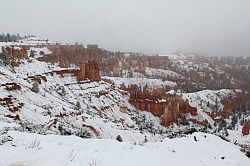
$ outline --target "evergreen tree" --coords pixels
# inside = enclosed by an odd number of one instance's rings
[[[11,42],[11,36],[8,32],[6,36],[7,42]]]
[[[30,53],[30,57],[34,58],[35,54],[33,50],[31,50]]]
[[[145,135],[144,143],[145,141],[145,143],[148,142],[147,136]]]
[[[10,64],[10,61],[6,50],[5,47],[2,47],[2,52],[3,60],[3,64],[6,66]]]
[[[35,84],[34,82],[31,90],[36,93],[40,92],[39,91],[39,86],[37,82],[35,82]]]
[[[122,142],[123,141],[121,136],[119,134],[116,138],[117,141]]]
[[[81,109],[81,105],[79,101],[76,102],[76,107],[78,110]]]
[[[64,87],[62,87],[61,95],[64,97],[66,95],[66,91]]]
[[[235,126],[238,122],[238,118],[234,115],[231,120],[232,129],[235,129]]]
[[[208,106],[210,109],[210,104],[208,100],[207,104],[207,108]]]
[[[218,102],[218,98],[216,98],[215,105],[215,110],[218,111],[219,107]]]

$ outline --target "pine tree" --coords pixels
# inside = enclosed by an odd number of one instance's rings
[[[33,50],[31,50],[30,53],[30,57],[34,58],[35,54]]]
[[[145,141],[145,143],[148,142],[147,136],[145,135],[144,143]]]
[[[39,91],[39,86],[37,82],[35,82],[35,84],[34,82],[31,90],[36,93],[40,92]]]
[[[208,106],[210,109],[210,104],[208,100],[207,104],[207,108]]]
[[[6,36],[7,42],[11,42],[11,36],[8,32]]]
[[[76,107],[78,110],[81,109],[81,105],[79,101],[76,102]]]
[[[123,141],[121,136],[119,134],[116,138],[117,141],[122,142]]]
[[[62,87],[61,96],[65,97],[66,93],[66,91],[64,87]]]
[[[235,129],[235,126],[238,122],[238,118],[234,115],[231,120],[232,129]]]
[[[2,52],[3,60],[3,64],[6,66],[10,64],[10,61],[6,50],[5,47],[2,47]]]
[[[215,105],[215,110],[218,111],[219,107],[218,102],[218,98],[216,98]]]

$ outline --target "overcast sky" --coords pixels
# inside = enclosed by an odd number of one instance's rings
[[[205,55],[246,55],[250,56],[250,0],[0,0],[0,33],[5,32],[25,34],[32,34],[55,41],[74,42],[76,41],[84,44],[91,43],[97,43],[101,47],[112,50],[133,51],[139,51],[147,53],[165,53],[174,51],[193,52]]]

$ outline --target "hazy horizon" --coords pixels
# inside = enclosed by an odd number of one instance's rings
[[[175,51],[190,52],[205,55],[227,55],[250,56],[250,1],[246,0],[202,0],[125,0],[105,0],[101,1],[95,0],[48,0],[38,1],[26,0],[22,1],[18,0],[0,0],[1,9],[0,14],[1,22],[0,33],[19,33],[23,35],[32,34],[42,38],[47,38],[53,41],[72,42],[77,42],[85,44],[91,43],[95,43],[106,49],[112,50],[131,51],[136,51],[146,53],[166,53]]]

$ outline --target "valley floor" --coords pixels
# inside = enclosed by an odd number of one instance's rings
[[[15,131],[8,131],[6,135],[10,141],[6,142],[0,146],[0,166],[18,165],[39,166],[49,166],[47,165],[60,166],[96,166],[137,166],[141,165],[146,166],[167,166],[165,165],[178,166],[188,165],[197,166],[209,166],[213,165],[220,166],[250,166],[250,161],[240,150],[240,148],[231,143],[224,141],[218,137],[210,134],[202,133],[195,133],[182,138],[168,139],[158,142],[134,143],[136,142],[119,142],[113,139],[84,139],[74,136],[44,135],[35,134]]]

